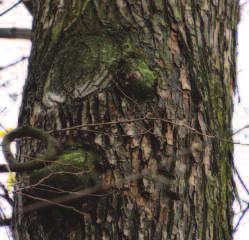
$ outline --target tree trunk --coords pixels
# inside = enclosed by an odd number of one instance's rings
[[[59,184],[56,188],[63,188],[63,196],[67,196],[69,190],[75,191],[96,186],[101,183],[111,186],[73,201],[62,202],[63,207],[54,202],[51,206],[33,207],[33,211],[25,211],[41,201],[31,197],[55,200],[59,195],[54,187],[53,192],[38,192],[35,188],[23,190],[20,188],[28,184],[23,175],[17,176],[21,183],[17,188],[15,196],[16,204],[14,211],[14,231],[16,240],[43,240],[54,239],[63,240],[100,239],[150,239],[187,240],[200,239],[205,240],[232,239],[232,209],[234,185],[232,171],[231,119],[233,106],[232,99],[236,76],[235,56],[236,52],[236,36],[238,17],[238,1],[208,0],[198,1],[188,0],[170,1],[132,0],[100,1],[94,0],[72,1],[33,1],[34,26],[33,31],[33,45],[29,67],[29,74],[24,90],[23,100],[19,120],[19,126],[35,126],[48,131],[62,143],[64,150],[88,151],[95,152],[93,168],[89,168],[91,181],[83,179],[87,184],[77,185],[69,179],[69,188],[64,188]],[[25,156],[40,152],[43,146],[35,141],[27,143],[23,140],[20,146],[20,161],[24,161]],[[92,173],[97,176],[92,183]]]

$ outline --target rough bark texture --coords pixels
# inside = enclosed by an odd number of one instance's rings
[[[95,170],[102,182],[111,183],[147,168],[159,175],[158,179],[145,177],[107,193],[78,201],[70,204],[86,214],[79,214],[72,210],[53,206],[23,215],[18,210],[31,201],[16,193],[16,203],[14,228],[17,240],[41,240],[56,239],[60,240],[101,239],[154,239],[187,240],[200,239],[205,240],[232,239],[232,214],[233,191],[231,131],[232,96],[235,85],[236,69],[235,65],[236,27],[238,19],[238,1],[220,0],[171,0],[167,1],[133,0],[64,0],[33,1],[34,26],[33,33],[33,45],[29,68],[29,74],[24,90],[23,102],[19,119],[19,125],[30,125],[48,130],[58,130],[84,124],[84,127],[65,131],[57,131],[53,134],[63,143],[66,149],[68,145],[75,145],[81,149],[96,149],[101,157]],[[28,144],[22,143],[21,154],[28,155],[39,150],[36,143]],[[115,122],[112,124],[93,125],[104,122]],[[46,198],[52,197],[47,193]]]

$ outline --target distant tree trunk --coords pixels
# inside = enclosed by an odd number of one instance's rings
[[[235,86],[236,72],[235,60],[236,48],[236,36],[238,17],[238,1],[208,0],[199,1],[183,0],[176,1],[126,0],[106,1],[108,0],[60,1],[33,1],[34,26],[33,31],[33,44],[29,67],[29,74],[24,90],[23,101],[19,118],[19,126],[29,125],[38,127],[53,132],[67,150],[69,145],[77,146],[77,149],[93,149],[102,159],[94,166],[102,183],[112,184],[148,168],[149,174],[103,193],[74,201],[65,203],[78,209],[81,213],[55,205],[22,214],[22,207],[38,202],[25,197],[19,192],[15,195],[16,205],[14,212],[14,230],[16,239],[48,240],[115,239],[177,239],[227,240],[232,239],[232,226],[233,214],[232,209],[234,185],[232,170],[233,166],[231,136],[232,97]],[[20,148],[21,157],[38,153],[38,144],[27,144],[23,141]],[[79,125],[85,126],[65,131],[57,131]],[[42,196],[51,199],[51,192]],[[23,176],[18,176],[18,180],[24,180]]]

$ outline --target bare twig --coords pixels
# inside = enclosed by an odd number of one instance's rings
[[[244,130],[248,128],[249,128],[249,124],[237,130],[232,134],[235,135]]]
[[[57,172],[53,172],[49,173],[49,174],[38,181],[38,182],[28,186],[22,188],[19,190],[25,189],[36,188],[34,187],[39,186],[45,181],[53,176],[58,175],[66,175],[64,174],[71,175],[81,175],[85,173],[87,173],[82,171],[78,172],[69,172],[63,171],[59,171]]]
[[[22,0],[19,1],[13,5],[12,6],[1,13],[0,12],[0,17],[4,15],[10,11],[21,3],[22,3]]]
[[[11,221],[13,221],[9,218],[1,218],[0,221],[0,227],[9,226],[11,225]]]
[[[108,184],[102,183],[91,188],[88,188],[83,190],[68,194],[68,195],[56,198],[50,200],[46,199],[42,199],[37,197],[30,196],[26,194],[20,192],[16,192],[18,193],[28,197],[41,201],[25,207],[24,206],[23,213],[28,213],[32,211],[44,208],[55,205],[58,206],[65,207],[64,203],[83,198],[83,197],[91,195],[95,193],[104,191],[104,192],[109,190],[112,188],[120,188],[125,184],[127,184],[133,181],[139,180],[141,178],[147,175],[152,176],[153,178],[153,174],[147,168],[139,173],[132,174],[125,178],[118,180],[114,183],[112,184]],[[172,197],[174,197],[177,199],[178,196],[172,194]],[[171,194],[172,192],[168,193]]]
[[[0,114],[4,112],[5,110],[6,112],[7,107],[5,107],[0,110]]]
[[[235,173],[237,176],[239,181],[243,187],[246,192],[247,192],[247,193],[249,197],[249,191],[246,185],[240,175],[237,169],[238,168],[234,168]]]
[[[237,231],[240,224],[246,214],[249,209],[249,203],[247,203],[247,207],[243,210],[241,215],[235,226],[233,230],[234,233]]]
[[[33,196],[32,195],[21,192],[18,192],[22,195],[29,198],[36,200],[42,201],[41,203],[40,201],[40,205],[44,205],[37,208],[35,208],[39,203],[30,205],[30,206],[25,207],[23,213],[27,213],[31,211],[36,210],[49,206],[57,206],[62,207],[68,209],[70,209],[75,212],[80,214],[81,215],[86,215],[85,213],[72,206],[71,206],[64,204],[63,205],[63,201],[55,201],[56,199],[49,200],[49,199],[42,198]],[[34,208],[32,208],[33,205]]]
[[[44,201],[40,199],[36,199],[41,201],[42,202],[35,203],[29,206],[24,207],[23,212],[26,213],[43,208],[53,205],[57,205],[60,206],[60,204],[79,199],[94,193],[101,191],[106,191],[110,189],[115,186],[120,186],[131,181],[138,180],[144,175],[139,173],[130,176],[127,178],[120,180],[114,184],[108,184],[110,185],[104,184],[100,184],[95,186],[91,188],[86,189],[60,197],[50,200],[45,199]]]
[[[3,190],[3,194],[0,195],[0,197],[1,197],[7,201],[10,205],[11,206],[15,205],[14,204],[14,203],[10,196],[9,197],[9,192],[8,191],[4,185],[4,183],[3,185],[0,181],[0,186],[2,189]]]
[[[30,57],[23,56],[25,57],[23,57],[16,61],[12,63],[5,66],[0,67],[0,71],[13,66],[29,58]],[[1,28],[0,30],[1,32]]]
[[[249,3],[249,1],[247,1],[242,4],[240,4],[240,8],[243,7]]]
[[[0,226],[6,226],[11,224],[11,219],[7,218],[7,217],[4,212],[2,208],[0,208]]]
[[[8,133],[8,131],[6,127],[1,123],[0,124],[0,128],[2,128],[3,129],[5,133]]]
[[[120,120],[105,122],[95,123],[83,124],[70,127],[64,128],[57,130],[52,130],[47,132],[49,133],[58,132],[62,132],[72,130],[80,129],[86,127],[102,126],[120,124],[124,124],[141,121],[148,120],[158,121],[166,122],[179,127],[183,127],[189,130],[194,132],[198,135],[208,137],[206,138],[211,138],[219,140],[225,142],[233,144],[245,146],[249,146],[249,143],[234,142],[228,139],[222,138],[216,135],[206,134],[199,131],[192,127],[188,126],[188,125],[183,123],[165,119],[161,118],[153,117],[149,117],[145,116],[143,117],[125,120]]]

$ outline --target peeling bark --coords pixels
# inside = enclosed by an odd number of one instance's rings
[[[28,125],[55,131],[55,135],[67,149],[68,143],[84,149],[90,148],[98,151],[104,160],[100,164],[102,182],[113,184],[120,179],[148,168],[160,177],[169,179],[169,183],[153,180],[147,176],[90,201],[89,209],[84,209],[85,199],[71,205],[86,213],[81,215],[72,211],[58,207],[52,207],[23,215],[19,210],[29,201],[20,195],[16,195],[14,230],[17,239],[27,240],[72,239],[198,239],[206,240],[232,239],[232,208],[234,184],[232,174],[232,154],[231,133],[232,95],[235,88],[236,70],[235,62],[236,36],[238,16],[238,1],[227,1],[223,0],[207,1],[178,0],[174,1],[125,0],[107,1],[88,0],[82,1],[69,0],[63,1],[33,1],[34,26],[33,31],[33,45],[29,67],[29,75],[25,86],[23,100],[19,120],[19,126]],[[24,141],[20,148],[21,154],[29,155],[41,149],[37,143],[26,145]],[[180,199],[175,201],[168,192],[176,193]],[[84,124],[82,128],[69,129]],[[67,127],[68,131],[59,131]]]

